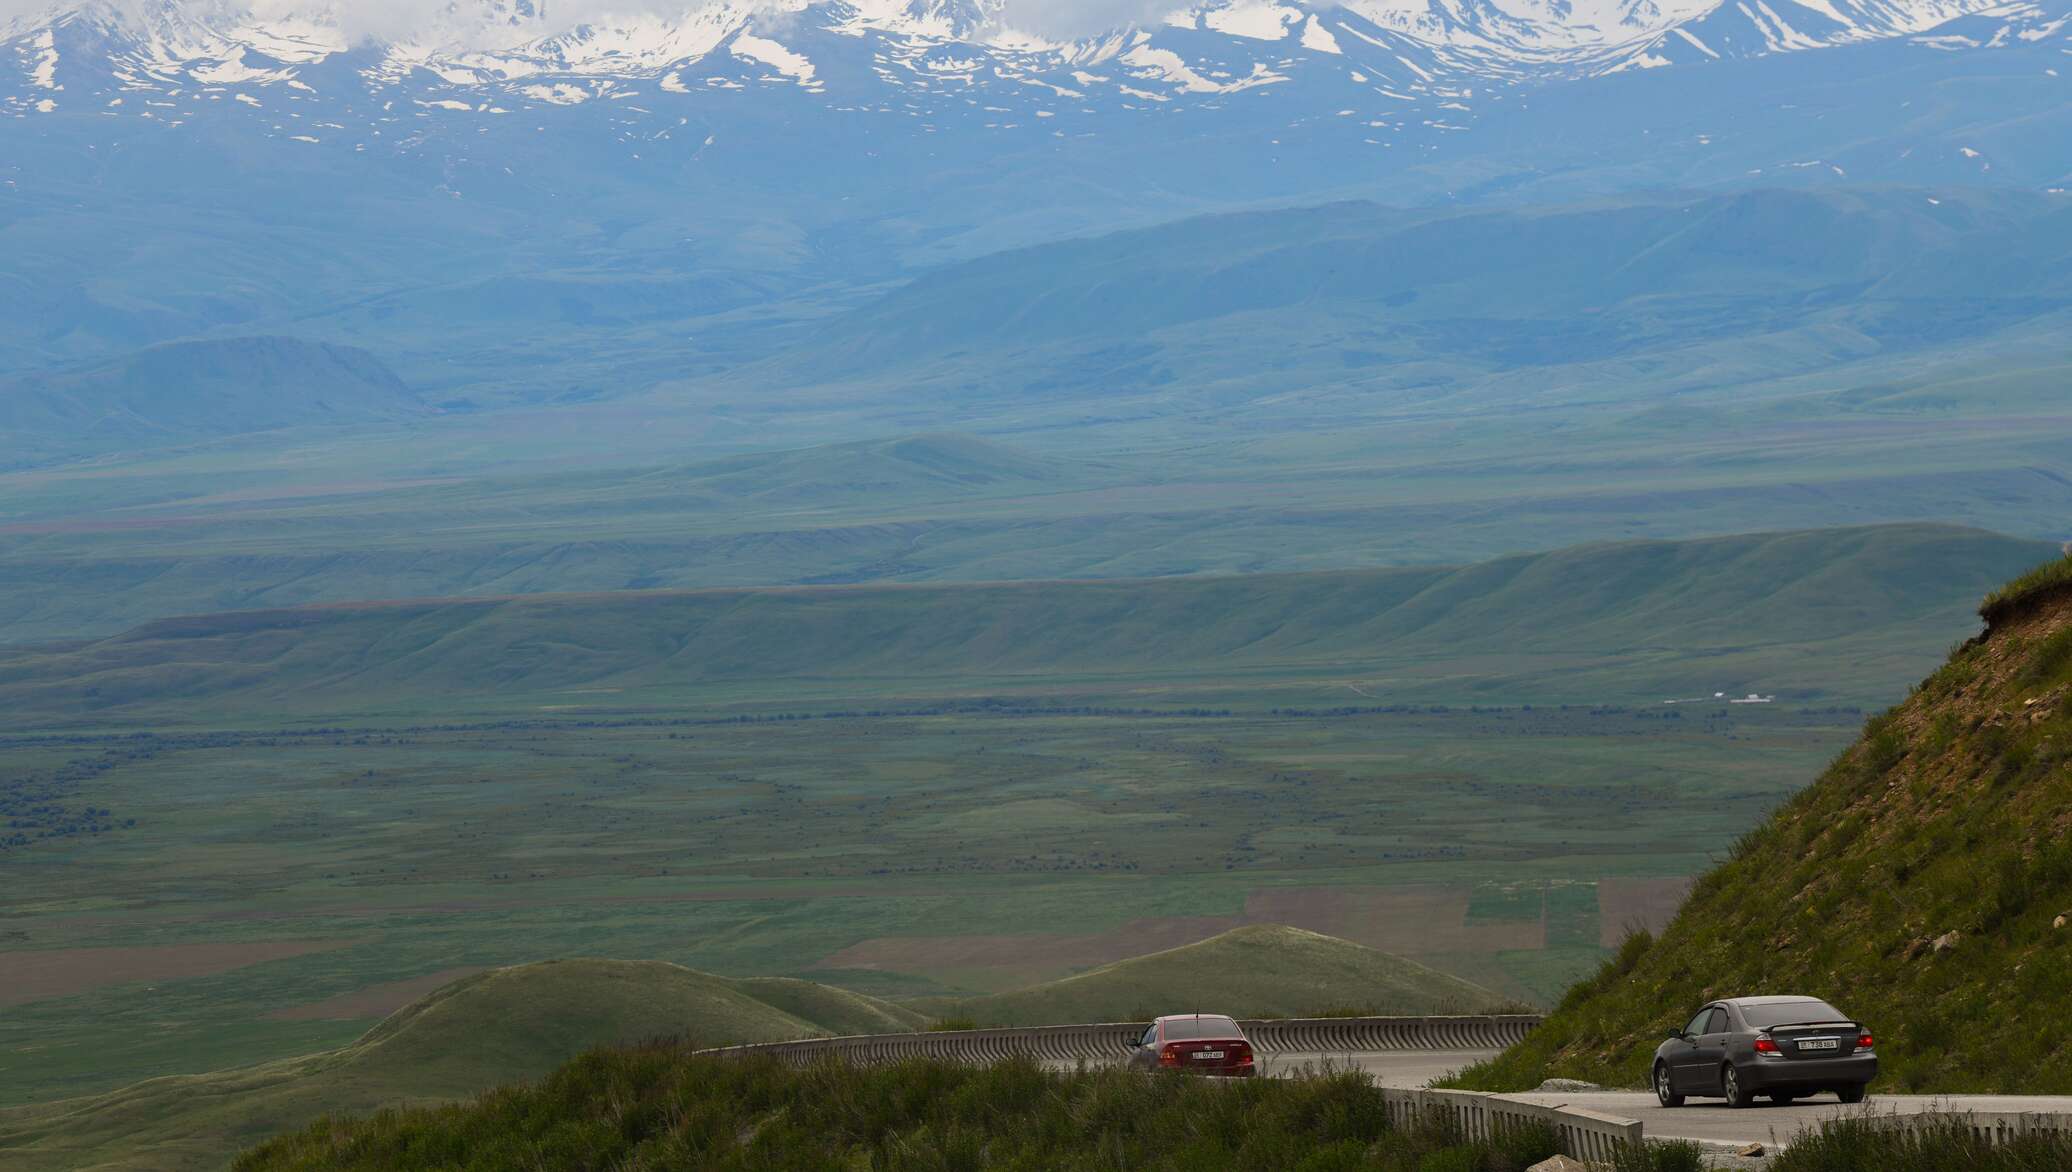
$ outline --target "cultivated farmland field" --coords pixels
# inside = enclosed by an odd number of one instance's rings
[[[6,1105],[338,1048],[413,999],[483,968],[573,957],[672,962],[725,978],[798,977],[913,1004],[925,1013],[1259,924],[1291,925],[1409,959],[1517,1001],[1549,1002],[1636,925],[1660,925],[1715,854],[1804,782],[1947,644],[1974,631],[1976,598],[2055,547],[1942,525],[1887,527],[1580,548],[1462,567],[1124,581],[666,591],[343,605],[162,620],[120,635],[0,650],[0,1095]],[[1713,694],[1757,689],[1775,702],[1738,705]]]
[[[1412,708],[1328,713],[1132,714],[976,707],[933,715],[742,720],[626,714],[445,726],[19,736],[2,745],[11,775],[42,777],[44,803],[84,812],[89,829],[0,855],[0,987],[20,990],[0,1022],[0,1102],[20,1103],[111,1087],[150,1074],[198,1071],[341,1045],[436,982],[481,967],[584,954],[655,958],[727,974],[795,974],[891,997],[998,991],[1257,923],[1289,923],[1407,956],[1518,998],[1544,1002],[1596,961],[1628,922],[1660,922],[1689,876],[1855,733],[1856,711],[1707,705],[1684,708]]]

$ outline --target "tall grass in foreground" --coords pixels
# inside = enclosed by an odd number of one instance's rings
[[[923,1061],[870,1069],[831,1064],[800,1070],[764,1058],[722,1059],[695,1056],[679,1045],[656,1045],[587,1054],[538,1084],[499,1089],[466,1106],[388,1111],[357,1121],[327,1119],[242,1156],[238,1172],[283,1172],[298,1169],[649,1169],[945,1172],[952,1169],[1055,1170],[1377,1170],[1381,1172],[1518,1172],[1554,1153],[1556,1137],[1544,1126],[1510,1130],[1488,1141],[1470,1142],[1438,1119],[1402,1130],[1389,1126],[1380,1095],[1362,1074],[1346,1073],[1228,1083],[1109,1070],[1052,1073],[1027,1060],[975,1068]],[[1659,1146],[1632,1155],[1617,1172],[1686,1172],[1700,1167],[1695,1149]]]
[[[1903,1130],[1882,1126],[1867,1116],[1832,1121],[1797,1140],[1777,1157],[1771,1172],[1950,1172],[2064,1172],[2072,1167],[2072,1136],[2028,1135],[1998,1146],[1976,1136],[1957,1121],[1941,1121]]]

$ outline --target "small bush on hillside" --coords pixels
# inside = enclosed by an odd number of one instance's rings
[[[971,1031],[980,1028],[975,1020],[968,1018],[945,1018],[929,1023],[928,1030],[932,1032],[950,1032]]]
[[[2072,627],[2056,633],[2043,641],[2036,650],[2022,677],[2023,682],[2031,685],[2051,683],[2066,675],[2072,667]]]

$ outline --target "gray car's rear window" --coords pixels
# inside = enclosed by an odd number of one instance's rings
[[[1742,1007],[1742,1015],[1750,1026],[1758,1029],[1799,1023],[1820,1022],[1847,1022],[1849,1018],[1826,1002],[1810,1000]]]
[[[1182,1041],[1208,1038],[1223,1039],[1235,1039],[1242,1036],[1235,1022],[1230,1017],[1210,1017],[1171,1020],[1165,1023],[1165,1039]]]

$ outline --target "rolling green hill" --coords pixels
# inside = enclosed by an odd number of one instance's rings
[[[166,620],[88,644],[0,652],[0,698],[16,716],[116,709],[341,712],[406,702],[419,715],[487,704],[521,708],[570,689],[733,700],[782,683],[772,697],[944,696],[1039,687],[1089,694],[1155,680],[1174,697],[1247,677],[1360,681],[1327,686],[1340,703],[1385,696],[1655,701],[1710,690],[1761,689],[1803,701],[1878,694],[1907,657],[1944,643],[1966,599],[2056,551],[2051,545],[1949,527],[1903,526],[1602,546],[1515,557],[1470,567],[1100,582],[648,592],[342,605]]]
[[[939,1013],[984,1027],[1148,1020],[1165,1013],[1216,1012],[1242,1017],[1296,1017],[1350,1010],[1379,1016],[1494,1012],[1503,1007],[1503,999],[1485,988],[1395,956],[1325,935],[1277,925],[1242,927],[1197,943],[1113,963],[1074,976],[1000,994],[939,1004]]]
[[[1821,996],[1868,1023],[1878,1036],[1884,1087],[1912,1092],[2072,1092],[2072,1035],[2060,1028],[2072,982],[2072,741],[2072,561],[2061,561],[1991,596],[1983,610],[1990,630],[1960,648],[1902,704],[1875,719],[1823,777],[1737,844],[1731,859],[1704,877],[1658,941],[1636,936],[1598,976],[1572,990],[1546,1025],[1518,1047],[1467,1076],[1468,1086],[1525,1088],[1552,1074],[1640,1085],[1657,1042],[1696,1005],[1715,996],[1787,992]]]
[[[150,1080],[112,1093],[0,1112],[0,1163],[19,1169],[168,1169],[218,1167],[237,1148],[328,1113],[466,1097],[503,1083],[539,1077],[580,1052],[599,1046],[681,1037],[709,1046],[915,1027],[919,1015],[851,993],[795,981],[730,980],[659,962],[569,960],[496,970],[463,979],[409,1005],[343,1049],[228,1071]]]
[[[174,1169],[215,1166],[234,1149],[318,1117],[463,1098],[494,1086],[541,1077],[581,1051],[678,1037],[696,1045],[725,1045],[816,1036],[912,1031],[928,1020],[921,1011],[831,987],[789,978],[722,978],[658,962],[569,960],[498,969],[459,980],[399,1010],[350,1045],[336,1050],[210,1074],[153,1079],[108,1094],[0,1111],[0,1156],[11,1169]],[[1481,1012],[1501,1008],[1499,997],[1478,986],[1349,942],[1287,927],[1255,925],[1190,945],[1111,964],[1071,978],[995,996],[926,1007],[994,1025],[1139,1020],[1186,1005],[1259,1017],[1352,1010],[1389,1013]]]

